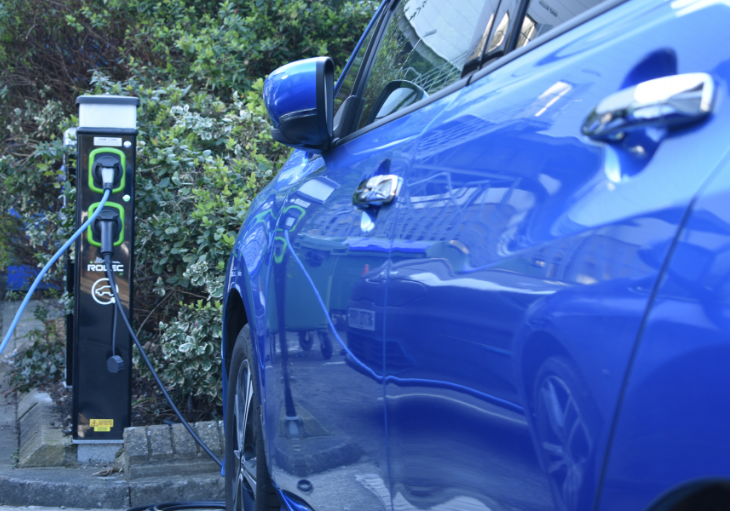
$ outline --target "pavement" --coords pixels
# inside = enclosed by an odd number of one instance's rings
[[[16,418],[17,398],[14,393],[7,394],[8,390],[6,380],[6,376],[10,368],[8,361],[12,354],[23,347],[25,337],[32,329],[40,327],[41,323],[34,319],[33,312],[40,302],[32,301],[15,333],[11,338],[4,352],[0,357],[0,473],[13,468],[16,463],[19,449],[18,440],[19,435]],[[4,338],[19,307],[21,302],[0,302],[0,342]]]
[[[63,509],[67,511],[77,508],[90,509],[122,509],[162,502],[197,500],[217,500],[223,498],[224,479],[215,473],[140,478],[128,481],[122,473],[104,477],[98,474],[106,467],[84,465],[47,468],[16,468],[19,450],[19,434],[17,424],[17,396],[9,390],[5,377],[9,370],[8,357],[24,347],[24,336],[33,329],[42,326],[34,317],[32,311],[40,302],[31,301],[5,351],[0,357],[0,511],[26,511],[46,509]],[[21,302],[0,302],[0,340],[4,337]]]

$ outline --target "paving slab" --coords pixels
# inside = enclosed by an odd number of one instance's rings
[[[109,464],[114,462],[121,449],[123,448],[123,444],[115,443],[104,443],[100,444],[79,444],[71,447],[76,447],[76,462],[83,464]],[[74,449],[69,449],[72,453]],[[22,455],[22,446],[21,453]]]
[[[197,444],[182,424],[164,425],[124,428],[124,450],[122,456],[125,478],[132,480],[154,476],[201,475],[210,475],[220,473],[220,468]],[[197,433],[210,448],[220,456],[222,422],[197,422],[194,426]]]
[[[155,426],[148,426],[147,429],[148,442],[150,457],[153,460],[167,460],[173,458],[173,451],[169,425],[157,425]]]
[[[172,425],[171,430],[172,443],[176,458],[182,460],[189,459],[193,459],[197,457],[199,451],[199,447],[182,423]]]
[[[222,450],[223,442],[221,441],[220,424],[212,421],[202,422],[195,423],[194,428],[199,437],[215,455],[219,456],[223,454]]]

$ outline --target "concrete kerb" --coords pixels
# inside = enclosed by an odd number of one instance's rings
[[[94,475],[99,468],[49,468],[0,470],[0,505],[21,506],[34,506],[120,509],[165,502],[195,500],[222,500],[225,491],[224,479],[218,475],[188,477],[182,476],[158,477],[127,481],[122,476],[100,477]]]
[[[34,390],[20,397],[17,408],[17,419],[20,436],[20,441],[18,466],[22,468],[33,467],[50,467],[67,465],[75,462],[75,450],[70,438],[64,435],[60,428],[61,420],[54,411],[54,404],[49,394]]]
[[[124,432],[124,443],[123,464],[125,476],[130,480],[163,475],[194,475],[219,473],[219,467],[194,441],[182,424],[176,424],[172,426],[164,425],[126,428]],[[208,421],[195,423],[193,427],[196,432],[217,457],[222,457],[223,433],[223,422]]]

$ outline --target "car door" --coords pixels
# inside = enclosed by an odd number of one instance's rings
[[[386,407],[392,499],[397,509],[591,509],[596,494],[614,414],[638,332],[660,271],[692,198],[726,149],[706,142],[728,129],[721,96],[713,103],[717,111],[682,126],[668,126],[670,116],[656,118],[653,126],[601,138],[588,118],[596,105],[619,105],[628,97],[643,102],[651,84],[615,97],[618,92],[663,76],[672,78],[660,87],[664,92],[692,78],[688,73],[707,73],[704,91],[728,79],[718,37],[727,21],[728,7],[693,2],[673,3],[638,0],[600,4],[532,0],[523,6],[502,2],[484,56],[484,66],[470,81],[424,130],[399,197],[399,215],[393,247],[417,241],[423,251],[392,264],[388,276],[385,342],[398,347],[398,354],[386,353]],[[620,114],[602,114],[599,122],[613,122]]]
[[[438,84],[426,89],[403,80],[399,69],[410,64],[409,55],[419,48],[417,32],[409,33],[410,39],[394,29],[402,17],[388,4],[370,42],[355,59],[360,67],[355,78],[347,77],[336,101],[335,132],[338,138],[333,148],[320,156],[305,157],[300,172],[292,176],[277,224],[272,266],[266,297],[265,399],[267,440],[273,478],[286,494],[318,511],[349,509],[390,509],[383,392],[385,282],[392,254],[391,242],[398,216],[397,193],[414,156],[420,133],[446,104],[407,109],[431,93],[461,80],[461,68],[450,67],[432,75]],[[427,70],[434,67],[430,61],[416,62]],[[477,28],[479,17],[470,24]],[[418,250],[415,245],[404,250]]]

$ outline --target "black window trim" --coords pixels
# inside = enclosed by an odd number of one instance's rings
[[[606,0],[540,36],[518,49],[512,49],[517,39],[511,35],[509,50],[505,55],[472,72],[451,85],[424,99],[336,140],[328,152],[358,137],[426,106],[471,84],[523,55],[544,44],[618,6],[630,0]],[[521,27],[522,20],[527,10],[528,0],[523,0],[519,10],[519,23],[515,22],[515,27]],[[377,47],[380,46],[383,30],[377,35]],[[368,61],[368,75],[373,61]],[[382,19],[389,20],[391,16],[387,16]],[[485,49],[490,38],[485,41]],[[387,23],[383,23],[380,28],[384,27]],[[388,12],[392,11],[392,4]],[[512,31],[518,32],[519,28]],[[399,1],[395,0],[394,5]]]
[[[482,48],[480,59],[480,64],[477,70],[484,66],[485,62],[501,58],[508,53],[512,48],[512,33],[519,19],[521,20],[522,11],[526,10],[526,6],[529,4],[529,0],[521,0],[517,1],[517,14],[511,24],[513,25],[512,29],[508,26],[509,31],[506,37],[506,42],[503,50],[493,50],[488,55],[487,50],[490,43],[496,35],[496,31],[500,21],[497,17],[504,3],[512,0],[500,0],[494,12],[494,18],[487,38]]]
[[[375,35],[379,29],[382,19],[386,16],[389,0],[383,0],[376,11],[375,15],[378,18],[371,24],[369,23],[363,36],[363,46],[369,34]],[[335,84],[336,88],[334,94],[335,98],[339,93],[344,82],[344,78],[352,69],[352,64],[357,57],[357,53],[362,49],[362,45],[358,47],[356,46],[355,50],[351,56],[351,59],[348,59],[342,73]],[[372,38],[371,41],[367,43],[366,51],[363,62],[367,56],[369,48],[372,46]],[[355,78],[356,80],[360,73],[360,69],[357,70]],[[353,86],[354,89],[355,82]]]
[[[384,34],[386,26],[392,15],[393,5],[386,5],[383,9],[380,18],[377,23],[373,28],[373,36],[364,55],[363,62],[360,68],[353,84],[353,89],[351,95],[359,96],[363,89],[371,68]],[[393,0],[396,4],[399,0]]]
[[[385,28],[392,15],[393,7],[397,4],[399,0],[392,0],[389,5],[385,5],[380,13],[380,17],[372,27],[372,36],[365,53],[362,64],[358,70],[354,80],[352,89],[348,98],[345,98],[340,106],[341,109],[350,97],[360,97],[368,77],[383,36],[385,32]],[[352,129],[353,117],[357,112],[347,111],[343,112],[346,117],[342,120],[346,130]],[[339,141],[350,136],[354,130],[343,137],[334,139],[329,150],[333,149],[339,145]]]

